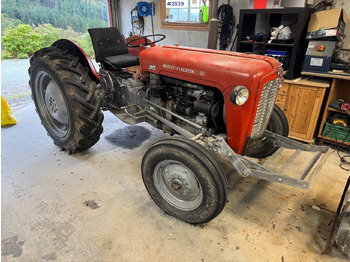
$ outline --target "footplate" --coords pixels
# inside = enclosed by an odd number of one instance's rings
[[[272,140],[276,146],[279,146],[279,149],[265,161],[259,160],[235,154],[233,151],[223,138],[217,138],[215,142],[215,151],[226,157],[240,174],[244,177],[248,175],[262,179],[287,185],[304,189],[308,189],[313,177],[319,172],[329,156],[331,152],[330,148],[325,146],[307,145],[285,137],[269,132],[267,133],[268,139]]]

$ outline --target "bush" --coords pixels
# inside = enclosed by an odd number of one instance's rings
[[[69,39],[73,41],[80,46],[91,59],[94,58],[95,58],[95,54],[93,48],[90,36],[91,35],[87,34],[81,37],[73,37]]]
[[[18,25],[21,24],[21,21],[17,19],[15,19],[9,18],[8,14],[2,13],[1,14],[1,35],[5,35],[3,34],[9,29],[13,28]]]
[[[18,24],[15,28],[7,30],[2,38],[2,44],[7,54],[1,57],[4,58],[26,58],[32,55],[36,51],[44,47],[50,46],[54,41],[60,38],[60,30],[53,27],[47,24],[43,25],[33,28],[29,25],[23,24]]]
[[[36,27],[35,27],[33,31],[40,34],[40,42],[39,44],[40,48],[46,47],[52,45],[52,43],[61,38],[61,30],[53,27],[52,25],[48,24],[43,24],[45,25],[40,25]]]

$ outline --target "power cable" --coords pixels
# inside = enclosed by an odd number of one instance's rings
[[[160,4],[159,1],[157,5],[158,5],[157,12],[157,21],[156,25],[153,30],[148,28],[146,23],[146,19],[144,24],[146,28],[146,29],[150,31],[154,31],[158,26],[160,13],[159,10],[160,12],[159,8]],[[151,15],[153,15],[152,13]]]

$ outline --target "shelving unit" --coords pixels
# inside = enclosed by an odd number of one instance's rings
[[[324,142],[328,142],[334,144],[348,148],[350,148],[350,143],[334,139],[323,135],[323,131],[325,127],[325,124],[334,114],[347,115],[346,113],[329,107],[330,103],[338,99],[342,99],[347,102],[350,102],[350,75],[340,75],[329,73],[326,74],[318,73],[302,72],[303,75],[311,75],[315,76],[331,78],[333,79],[326,103],[326,107],[323,113],[319,131],[318,136],[320,140],[320,145]]]
[[[238,29],[237,47],[235,51],[242,52],[246,52],[264,55],[266,54],[268,50],[289,51],[289,66],[285,70],[285,79],[291,79],[300,74],[303,60],[307,46],[307,42],[305,38],[308,21],[314,9],[306,8],[285,8],[283,9],[246,9],[240,10],[240,15]],[[271,28],[280,26],[281,24],[285,26],[289,26],[294,34],[294,38],[286,43],[267,43],[271,35]],[[246,38],[254,36],[260,33],[266,37],[260,41],[247,40]]]

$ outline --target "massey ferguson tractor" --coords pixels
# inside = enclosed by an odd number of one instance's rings
[[[52,46],[37,51],[30,60],[29,74],[33,100],[42,123],[56,145],[71,154],[88,149],[98,141],[102,132],[103,110],[108,110],[131,126],[144,121],[170,135],[153,144],[144,155],[141,166],[142,176],[145,186],[153,200],[167,213],[186,222],[193,224],[205,223],[216,217],[224,208],[227,195],[227,179],[219,158],[225,159],[243,177],[252,176],[305,189],[309,187],[309,178],[320,169],[329,152],[327,147],[308,145],[288,139],[288,123],[283,111],[274,103],[283,79],[283,72],[280,63],[271,57],[215,50],[166,45],[158,46],[154,45],[166,36],[158,34],[131,38],[126,41],[116,27],[89,29],[95,52],[96,61],[101,64],[98,73],[90,59],[82,49],[74,43],[65,39],[58,40]],[[274,159],[285,147],[295,151],[278,170],[271,170],[259,164],[250,157]],[[304,151],[313,153],[305,167],[293,178],[285,176],[282,172]]]

